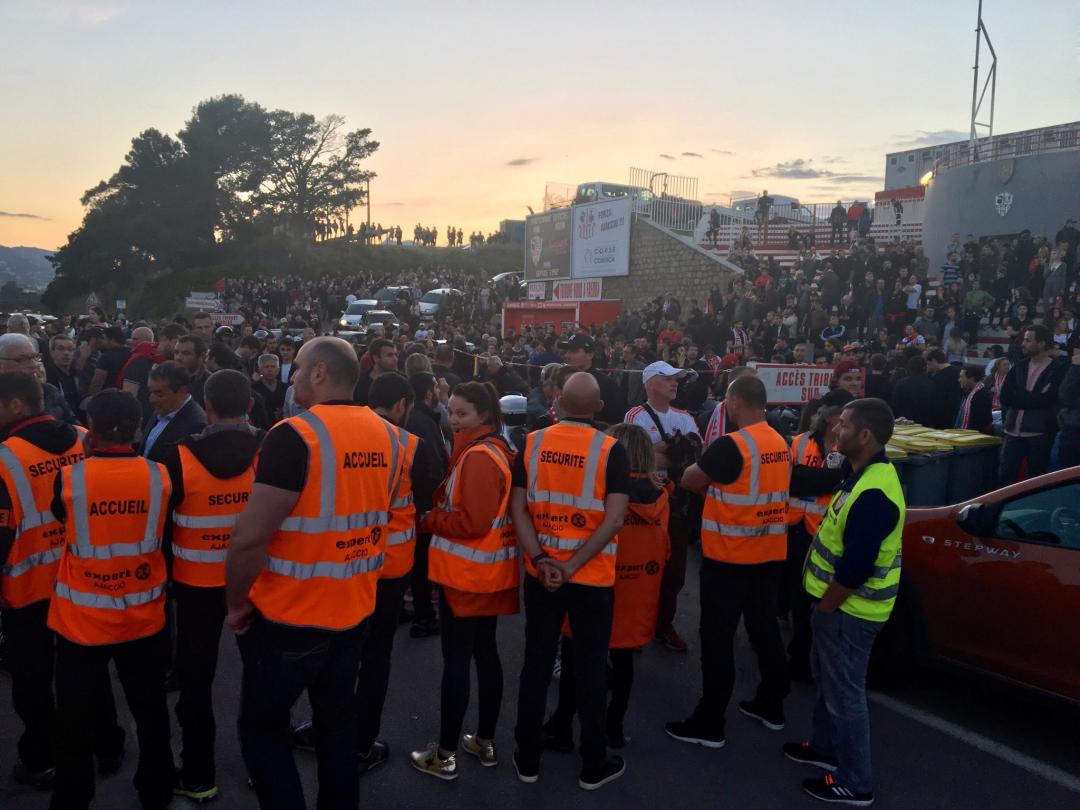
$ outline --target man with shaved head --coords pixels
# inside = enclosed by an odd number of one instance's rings
[[[563,417],[556,425],[530,433],[513,469],[511,513],[528,574],[525,580],[526,644],[520,683],[514,764],[521,782],[537,782],[543,743],[542,727],[549,685],[564,615],[569,617],[581,736],[582,767],[578,786],[592,791],[620,777],[626,769],[622,757],[607,757],[605,724],[607,657],[611,629],[618,529],[622,526],[630,489],[628,458],[620,444],[592,424],[604,406],[599,383],[589,372],[576,372],[567,379],[557,397]]]
[[[136,396],[142,409],[144,422],[149,418],[151,410],[148,395],[148,375],[155,365],[169,358],[161,355],[153,330],[145,325],[134,329],[131,336],[132,342],[132,350],[119,375],[123,390]]]
[[[359,768],[354,714],[355,686],[365,628],[374,609],[377,579],[383,562],[392,497],[401,479],[405,456],[395,430],[367,407],[354,404],[352,396],[361,370],[352,346],[338,337],[318,337],[304,344],[294,360],[295,401],[307,410],[276,425],[265,437],[248,506],[237,520],[226,554],[227,623],[239,637],[244,673],[239,728],[242,753],[262,807],[304,807],[305,799],[290,747],[289,710],[303,691],[308,690],[311,701],[318,762],[320,807],[359,807]]]

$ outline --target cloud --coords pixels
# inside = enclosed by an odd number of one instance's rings
[[[537,161],[539,158],[518,158],[510,160],[506,164],[507,167],[523,167]]]
[[[36,214],[29,213],[0,211],[0,217],[16,218],[25,219],[30,219],[44,221],[51,221],[47,218]]]
[[[856,184],[881,183],[885,180],[882,176],[876,175],[846,174],[833,176],[826,179],[826,183],[837,184]]]
[[[917,130],[905,135],[897,135],[897,148],[906,149],[940,144],[964,140],[969,137],[969,133],[952,129],[944,129],[935,131]]]
[[[848,162],[845,158],[837,156],[825,156],[820,160],[827,164],[839,164]]]
[[[666,160],[675,160],[675,157],[669,154],[661,153],[659,157]]]
[[[780,162],[772,166],[752,170],[752,177],[775,177],[791,179],[809,179],[834,176],[832,171],[815,169],[811,165],[812,161],[800,158],[787,161]]]
[[[392,202],[388,203],[383,204],[389,207],[396,207],[405,206],[406,204],[402,202]]]
[[[703,158],[703,155],[699,153],[686,151],[688,152],[681,152],[682,156],[696,158]]]
[[[734,151],[718,149],[713,148],[709,150],[714,154],[727,155],[732,156],[736,154]]]

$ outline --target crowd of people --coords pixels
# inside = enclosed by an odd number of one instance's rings
[[[117,771],[125,749],[107,672],[112,659],[138,730],[139,764],[133,785],[143,807],[166,807],[174,792],[202,802],[217,796],[213,689],[219,637],[225,625],[236,635],[244,665],[238,736],[251,782],[263,808],[305,806],[290,746],[315,748],[321,806],[359,806],[359,777],[388,760],[379,732],[397,626],[406,612],[412,637],[442,636],[438,739],[408,754],[417,772],[457,780],[459,750],[495,766],[504,681],[497,618],[524,611],[524,659],[518,690],[512,764],[521,782],[538,782],[543,751],[574,751],[573,716],[580,721],[581,789],[596,790],[625,773],[623,720],[632,709],[633,651],[655,640],[678,652],[689,649],[676,620],[690,549],[700,547],[702,695],[693,711],[664,728],[675,740],[716,749],[726,744],[725,715],[735,687],[734,634],[742,616],[759,664],[759,687],[737,709],[770,730],[783,730],[790,680],[816,680],[819,696],[809,742],[784,744],[783,755],[829,772],[801,786],[817,799],[865,806],[874,800],[864,682],[871,648],[896,599],[905,498],[884,452],[895,418],[1002,433],[1001,482],[1080,461],[1080,354],[1071,302],[1080,300],[1076,269],[1080,235],[1071,221],[1047,246],[1028,236],[951,245],[942,284],[927,283],[927,262],[913,247],[858,244],[849,255],[803,256],[792,269],[740,255],[745,272],[701,301],[662,296],[603,325],[499,329],[497,289],[457,271],[420,268],[402,278],[225,279],[220,297],[243,322],[218,326],[210,312],[162,323],[109,319],[100,308],[42,323],[8,315],[0,341],[0,592],[6,657],[22,723],[16,780],[51,791],[53,808],[89,807],[96,777]],[[355,343],[330,335],[328,312],[390,280],[408,287],[457,286],[465,295],[436,319],[420,319],[405,300],[399,325],[378,326]],[[831,367],[831,391],[794,414],[771,409],[751,360]],[[173,768],[165,693],[171,683],[180,690],[181,768]],[[1004,321],[1007,337],[982,367],[973,346],[995,319]],[[479,698],[478,722],[464,735],[474,660]],[[302,690],[310,694],[312,718],[296,724],[289,712]],[[1011,286],[1005,300],[976,295],[1002,275]],[[546,694],[556,666],[561,672],[558,703],[549,713]],[[777,617],[790,614],[794,632],[785,650]]]

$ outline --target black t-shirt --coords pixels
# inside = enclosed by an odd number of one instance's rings
[[[143,420],[145,424],[151,413],[148,396],[148,376],[154,365],[153,360],[149,357],[142,356],[132,359],[124,372],[124,378],[121,382],[130,381],[138,384],[139,388],[137,396],[143,412]]]
[[[119,373],[131,353],[131,349],[125,346],[103,348],[97,368],[106,372],[106,377],[103,388],[119,388],[123,385],[119,377]]]
[[[631,494],[631,484],[629,464],[625,449],[617,442],[611,449],[608,458],[606,469],[605,491],[606,495],[615,494]],[[525,466],[525,452],[519,452],[515,459],[512,472],[512,487],[523,488],[528,488],[528,478]],[[564,421],[578,422],[582,424],[592,424],[570,419]]]
[[[309,453],[307,445],[293,427],[286,423],[279,423],[267,434],[262,446],[255,482],[294,492],[302,492],[305,485],[308,467]],[[319,404],[337,406],[356,406],[352,401],[332,401]]]
[[[741,474],[743,462],[742,455],[737,445],[730,435],[726,435],[719,438],[708,447],[698,463],[699,468],[715,483],[721,485],[734,483]]]

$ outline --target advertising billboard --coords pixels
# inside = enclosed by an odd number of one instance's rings
[[[629,275],[631,212],[632,200],[628,197],[621,197],[581,205],[573,206],[573,249],[572,278],[591,278]]]
[[[526,245],[524,275],[527,281],[537,281],[569,278],[571,274],[571,208],[561,208],[530,216],[526,220]]]

